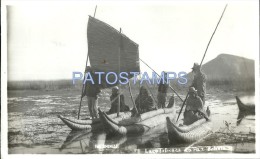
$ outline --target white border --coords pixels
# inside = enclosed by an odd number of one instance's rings
[[[23,1],[25,0],[15,1],[10,0],[8,1],[2,1],[1,10],[1,25],[2,31],[1,42],[2,40],[1,47],[1,100],[1,118],[2,116],[1,125],[1,158],[21,158],[26,157],[27,159],[44,158],[54,158],[59,157],[64,159],[73,157],[82,158],[92,158],[92,159],[104,157],[105,158],[109,157],[118,158],[173,158],[260,158],[259,147],[259,115],[255,117],[256,145],[256,154],[139,154],[141,155],[135,154],[131,155],[127,154],[120,155],[118,154],[110,154],[94,155],[90,154],[84,155],[73,155],[69,154],[61,155],[26,155],[13,155],[15,154],[8,155],[7,134],[8,127],[7,118],[7,43],[6,10],[6,6],[9,5],[60,5],[74,5],[87,4],[85,3],[96,5],[100,4],[123,3],[152,3],[156,4],[167,3],[179,3],[180,1],[132,1],[96,1],[71,1],[67,0],[63,1],[58,0],[54,1]],[[255,92],[256,111],[258,115],[260,111],[259,104],[259,92],[260,94],[259,85],[259,54],[257,54],[255,56]],[[241,2],[254,3],[259,6],[258,0],[238,1],[230,1],[240,3]],[[191,1],[185,0],[180,3],[197,3],[201,2],[205,3],[207,1]],[[226,2],[231,2],[229,1],[221,1],[221,3]],[[219,3],[216,1],[209,1],[215,3]],[[255,34],[259,36],[259,32]],[[257,52],[259,53],[259,46]],[[259,38],[257,43],[259,44]],[[259,27],[259,20],[258,25]],[[259,10],[258,13],[259,16]]]

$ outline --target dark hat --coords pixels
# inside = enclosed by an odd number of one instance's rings
[[[117,86],[115,86],[111,89],[114,90],[119,90],[119,87]]]
[[[189,89],[189,93],[197,93],[197,91],[194,87],[190,87]]]
[[[87,65],[85,70],[87,71],[91,71],[93,69],[89,66],[88,67]]]
[[[194,63],[193,67],[190,69],[195,70],[196,70],[200,68],[200,65],[198,63]]]

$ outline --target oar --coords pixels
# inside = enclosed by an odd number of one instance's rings
[[[188,92],[187,94],[184,101],[183,102],[182,106],[177,118],[176,122],[177,122],[183,109],[183,108],[188,97]]]
[[[85,87],[86,84],[83,83],[81,95],[80,103],[78,113],[78,120],[80,116],[81,108],[82,104],[83,94]],[[85,69],[84,79],[83,82],[85,81],[86,67]],[[88,59],[88,55],[87,58],[86,66],[87,68]]]
[[[139,114],[138,109],[136,107],[135,102],[133,98],[131,87],[130,81],[128,82],[129,90],[130,94],[133,105],[134,108],[132,109],[136,110],[134,111],[138,113],[136,114]]]
[[[226,9],[227,5],[228,4],[226,4],[221,16],[217,24],[217,26],[216,26],[214,31],[207,45],[205,52],[201,61],[200,66],[201,67],[207,51],[213,37],[215,33],[222,18]],[[186,97],[183,103],[180,111],[176,122],[177,122],[184,106],[188,96],[188,92],[186,96]]]

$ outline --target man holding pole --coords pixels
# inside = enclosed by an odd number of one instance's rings
[[[164,73],[164,77],[163,75],[162,78],[159,84],[158,85],[158,93],[157,97],[158,101],[158,108],[165,108],[166,99],[167,95],[167,91],[169,86],[167,83],[166,78],[167,80],[167,74],[166,72],[162,72]]]
[[[203,103],[203,105],[205,105],[205,101],[206,89],[206,75],[201,71],[201,67],[198,63],[194,63],[193,67],[192,68],[192,72],[194,73],[194,77],[191,87],[194,87],[197,91],[198,96],[200,97]]]
[[[98,102],[98,94],[101,92],[100,87],[97,83],[97,79],[93,72],[92,68],[89,65],[88,67],[87,65],[85,73],[90,72],[90,73],[93,78],[94,83],[93,84],[90,82],[85,83],[85,87],[82,94],[82,97],[87,96],[89,111],[92,118],[92,119],[97,118],[98,118],[97,106]]]

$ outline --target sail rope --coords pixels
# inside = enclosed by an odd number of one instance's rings
[[[140,58],[139,58],[141,62],[143,62],[147,67],[148,65],[148,68],[152,70],[154,72],[161,78],[161,76],[153,69],[145,62]],[[175,93],[179,98],[183,103],[183,100],[175,90],[169,85],[169,86],[174,93]]]
[[[120,37],[119,39],[120,39],[119,43],[118,54],[118,71],[120,74],[121,67],[120,69],[121,65],[121,60],[120,62],[121,58],[121,54],[122,40],[121,31],[121,27],[120,30],[120,35],[119,33]],[[117,113],[117,117],[119,117],[120,107],[120,96],[117,98],[119,98],[118,102]],[[120,83],[119,85],[118,89],[119,87],[119,93],[120,91]]]

